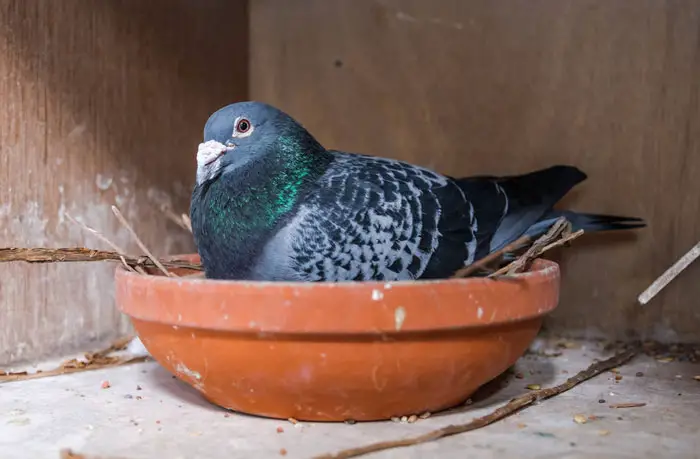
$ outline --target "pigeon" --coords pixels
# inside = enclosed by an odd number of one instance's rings
[[[534,237],[544,234],[559,217],[567,217],[574,231],[582,229],[587,232],[639,228],[647,225],[639,218],[581,213],[568,210],[556,210],[552,207],[576,185],[586,179],[586,174],[574,166],[558,165],[517,176],[479,176],[456,178],[399,160],[327,149],[294,118],[277,108],[261,102],[249,101],[227,105],[212,114],[204,125],[204,141],[198,147],[196,181],[191,198],[190,216],[195,243],[207,278],[229,280],[310,282],[393,281],[448,278],[459,269],[526,235]]]

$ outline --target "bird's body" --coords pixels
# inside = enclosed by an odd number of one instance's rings
[[[471,177],[456,179],[407,163],[385,158],[327,150],[291,117],[269,105],[248,102],[230,105],[213,114],[205,127],[205,143],[199,145],[197,183],[192,195],[191,220],[196,244],[208,278],[286,281],[410,280],[448,277],[458,269],[527,234],[535,236],[544,232],[562,214],[573,223],[574,229],[599,230],[644,226],[639,219],[553,211],[554,204],[587,176],[573,166],[557,166],[517,177]]]

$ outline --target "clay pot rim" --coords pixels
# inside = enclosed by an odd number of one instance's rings
[[[262,282],[196,279],[132,273],[121,267],[116,268],[116,298],[119,309],[133,319],[167,325],[233,333],[250,333],[270,335],[380,335],[422,332],[443,332],[470,329],[480,329],[540,318],[558,306],[560,274],[558,263],[547,260],[535,260],[530,271],[501,280],[482,278],[446,279],[426,281],[377,282]]]
[[[424,285],[462,284],[466,283],[495,282],[500,283],[520,279],[550,275],[559,270],[559,265],[555,262],[545,259],[534,259],[529,270],[508,276],[508,280],[479,277],[429,279],[390,281],[352,281],[328,282],[278,281],[222,280],[224,279],[190,278],[186,276],[167,277],[161,273],[155,274],[145,274],[150,278],[150,282],[180,283],[185,282],[196,284],[252,286],[262,287],[309,288],[319,289],[330,288],[334,289],[343,288],[358,288],[379,287],[387,285],[394,287],[419,286]],[[127,270],[121,263],[117,268],[118,276],[142,277],[142,274]],[[193,259],[194,254],[183,254],[165,257],[164,260],[173,261],[188,261]]]

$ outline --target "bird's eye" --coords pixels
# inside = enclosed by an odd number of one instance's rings
[[[249,130],[251,126],[250,122],[246,119],[240,119],[237,124],[236,127],[236,131],[240,133],[245,133]]]

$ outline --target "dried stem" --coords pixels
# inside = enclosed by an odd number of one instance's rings
[[[470,423],[458,425],[451,425],[417,436],[398,440],[379,442],[361,447],[353,448],[334,453],[317,456],[313,459],[342,459],[356,457],[394,448],[411,446],[437,440],[441,438],[478,429],[503,419],[534,404],[535,402],[553,397],[569,390],[581,383],[611,369],[622,365],[634,357],[639,351],[635,348],[620,353],[606,360],[594,363],[565,382],[556,386],[530,392],[514,399],[485,416],[473,419]]]
[[[76,220],[70,214],[66,213],[64,214],[71,222],[80,227],[84,230],[92,234],[96,237],[104,242],[118,253],[125,253],[125,250],[124,250],[108,239],[105,236],[95,229],[83,223]],[[133,272],[137,271],[126,262],[124,256],[119,256],[122,263],[127,269]]]
[[[117,261],[119,261],[123,258],[127,264],[135,268],[152,268],[157,266],[149,258],[143,257],[133,257],[115,252],[105,251],[83,248],[0,248],[0,262],[9,262],[22,261],[30,263],[69,262]],[[201,265],[182,260],[160,260],[159,262],[164,266],[174,269],[181,268],[199,271],[203,269]]]
[[[19,372],[8,372],[0,371],[0,383],[28,380],[94,370],[142,362],[148,360],[149,356],[128,356],[118,357],[108,355],[114,352],[123,350],[131,340],[131,337],[127,337],[118,339],[108,347],[99,351],[85,354],[85,360],[81,361],[76,359],[71,359],[63,362],[56,368],[46,371],[38,371],[34,373],[29,373],[25,371]]]
[[[120,222],[130,233],[134,239],[137,244],[141,249],[166,276],[170,277],[174,277],[175,275],[169,272],[163,265],[150,251],[140,239],[129,223],[127,221],[116,206],[112,206],[112,210],[115,215]]]
[[[531,239],[529,236],[523,236],[497,251],[493,252],[463,268],[460,269],[451,277],[456,278],[466,277],[468,276],[477,270],[484,268],[491,263],[501,258],[506,253],[517,250],[527,245]]]
[[[88,455],[80,453],[75,452],[68,448],[60,450],[59,459],[123,459],[112,456],[104,456]]]
[[[162,205],[158,207],[161,212],[165,215],[165,217],[172,221],[179,226],[187,231],[192,232],[191,224],[189,218],[185,213],[178,215],[171,210],[168,206]]]
[[[643,305],[647,303],[653,298],[675,278],[700,256],[700,242],[699,242],[679,259],[658,278],[642,293],[638,296],[638,302]]]
[[[491,274],[487,277],[498,277],[504,275],[510,275],[521,272],[527,268],[533,260],[539,257],[547,251],[559,246],[561,246],[577,238],[583,234],[583,229],[571,234],[570,227],[570,223],[563,217],[556,221],[548,231],[534,242],[532,246],[522,255],[512,262]]]

